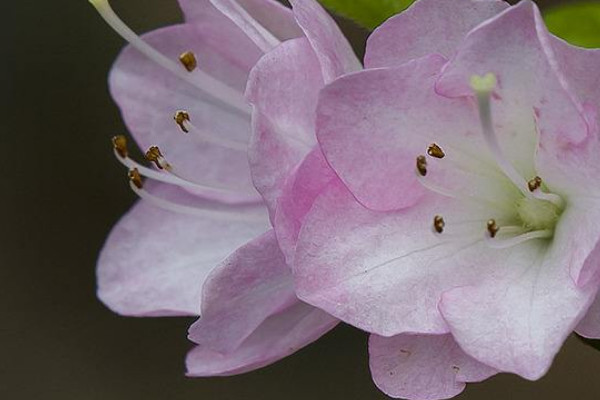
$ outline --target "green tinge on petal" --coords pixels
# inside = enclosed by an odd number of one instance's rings
[[[325,6],[338,14],[354,21],[367,29],[372,30],[382,23],[390,17],[402,11],[412,4],[415,0],[322,0],[318,0]]]
[[[544,18],[548,27],[551,32],[573,44],[578,46],[590,48],[596,48],[600,47],[600,3],[596,2],[575,2],[554,7],[545,12]]]

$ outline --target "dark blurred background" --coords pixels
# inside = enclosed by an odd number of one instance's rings
[[[123,318],[112,313],[95,298],[95,259],[110,228],[135,200],[126,183],[125,172],[112,157],[109,138],[125,129],[107,91],[106,75],[123,42],[109,29],[85,0],[55,1],[26,0],[4,1],[0,15],[3,49],[0,70],[1,93],[0,180],[2,189],[0,213],[0,398],[5,399],[212,399],[385,399],[371,382],[367,362],[366,335],[343,325],[312,346],[268,368],[237,377],[206,379],[185,379],[183,358],[190,347],[185,333],[192,319],[145,319]],[[600,354],[571,337],[547,376],[535,384],[506,374],[469,388],[459,399],[598,399],[600,394]],[[175,0],[112,0],[113,6],[138,33],[181,20]],[[360,53],[367,33],[348,23],[342,23]],[[544,8],[555,2],[539,0]]]

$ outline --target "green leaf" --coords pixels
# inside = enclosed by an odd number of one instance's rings
[[[338,14],[354,21],[367,29],[372,30],[393,15],[402,11],[412,4],[415,0],[318,0],[325,6]]]
[[[588,339],[583,337],[579,335],[576,335],[576,337],[589,346],[595,349],[600,351],[600,340]]]
[[[596,48],[600,47],[600,3],[596,2],[577,2],[573,3],[568,3],[549,9],[545,14],[546,23],[551,32],[573,44],[581,47]]]

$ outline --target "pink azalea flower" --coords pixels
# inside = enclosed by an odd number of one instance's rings
[[[589,74],[597,53],[573,48],[546,33],[535,6],[526,1],[511,9],[503,1],[423,0],[383,25],[369,38],[365,72],[335,23],[314,0],[292,0],[293,11],[269,0],[180,0],[187,22],[138,37],[117,19],[104,0],[93,0],[110,24],[133,45],[123,51],[111,74],[111,90],[133,135],[143,150],[158,145],[149,155],[160,170],[143,167],[130,159],[117,139],[117,158],[149,179],[142,185],[134,173],[131,187],[144,199],[114,228],[101,255],[98,269],[99,297],[117,313],[140,316],[203,315],[190,329],[190,339],[199,344],[187,357],[189,376],[231,375],[253,370],[289,355],[334,327],[338,318],[370,332],[371,368],[375,382],[388,395],[412,399],[450,398],[463,391],[465,383],[483,380],[499,371],[515,372],[533,380],[545,372],[563,340],[575,328],[586,337],[600,337],[599,300],[583,318],[597,292],[595,207],[594,170],[588,159],[595,151],[597,79]]]
[[[339,321],[326,313],[299,301],[294,292],[292,275],[273,232],[268,230],[267,205],[273,214],[279,187],[315,144],[314,123],[317,95],[324,82],[362,67],[346,40],[327,13],[315,1],[295,1],[294,12],[271,0],[228,1],[224,0],[180,1],[187,22],[138,37],[120,20],[105,0],[91,1],[108,23],[130,43],[114,65],[110,78],[111,91],[134,138],[157,168],[144,167],[129,157],[124,137],[114,138],[116,157],[130,169],[131,188],[143,199],[113,229],[100,256],[98,267],[98,295],[102,301],[119,314],[138,316],[203,315],[190,329],[190,339],[200,344],[187,358],[189,376],[229,375],[249,371],[285,357],[332,329]],[[254,189],[247,157],[249,139],[251,154],[260,157],[268,145],[265,129],[257,128],[251,140],[251,115],[255,125],[269,127],[271,133],[291,138],[290,152],[277,159],[284,164],[252,162],[254,176],[260,176],[262,168],[271,174],[272,183],[255,179],[266,204]],[[251,68],[255,67],[248,96],[254,105],[254,112],[243,96]],[[306,83],[305,98],[289,96]],[[292,90],[281,90],[289,78]],[[305,139],[293,139],[296,134],[305,134]],[[292,62],[305,59],[292,69]],[[259,83],[269,74],[269,82]]]
[[[317,115],[317,137],[325,159],[319,163],[334,168],[333,178],[323,183],[303,220],[292,261],[298,297],[357,327],[373,333],[370,342],[371,368],[376,384],[390,396],[417,399],[449,398],[463,391],[465,382],[481,381],[499,371],[516,373],[532,381],[544,375],[567,336],[574,330],[588,337],[600,337],[599,267],[600,203],[596,155],[599,150],[598,131],[599,51],[575,48],[549,34],[534,3],[526,0],[511,8],[502,1],[420,0],[406,12],[387,21],[370,37],[365,62],[367,69],[335,80],[320,93]]]

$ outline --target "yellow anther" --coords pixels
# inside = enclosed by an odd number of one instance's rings
[[[177,110],[174,116],[174,119],[177,124],[184,133],[188,133],[189,131],[187,127],[185,125],[186,122],[190,122],[190,117],[188,112],[183,110],[179,110],[178,112]]]
[[[528,183],[528,187],[531,192],[533,192],[541,187],[542,183],[542,179],[538,176],[536,176],[536,177],[529,181]]]
[[[445,153],[440,146],[434,143],[432,143],[428,148],[427,152],[429,156],[436,158],[441,159],[445,157]]]
[[[179,57],[179,59],[182,64],[186,69],[188,72],[192,72],[197,66],[197,61],[196,57],[194,53],[190,51],[189,51],[182,53]]]
[[[112,141],[113,147],[120,157],[125,158],[129,157],[128,156],[127,140],[125,136],[121,135],[120,135],[112,137]]]
[[[445,225],[445,222],[442,216],[438,215],[437,214],[434,218],[434,222],[433,225],[436,232],[440,234],[443,233]]]
[[[416,162],[416,166],[417,170],[421,176],[426,176],[427,174],[427,161],[425,155],[421,155],[417,157]]]
[[[168,169],[168,162],[167,164],[160,150],[157,146],[151,146],[147,151],[145,154],[145,158],[149,161],[155,163],[156,167],[160,169]]]
[[[130,181],[131,182],[139,189],[143,189],[143,181],[141,176],[137,168],[134,168],[128,172],[128,177]]]
[[[490,235],[491,238],[494,238],[497,234],[500,228],[498,226],[495,220],[494,219],[490,219],[487,223],[487,230]]]

